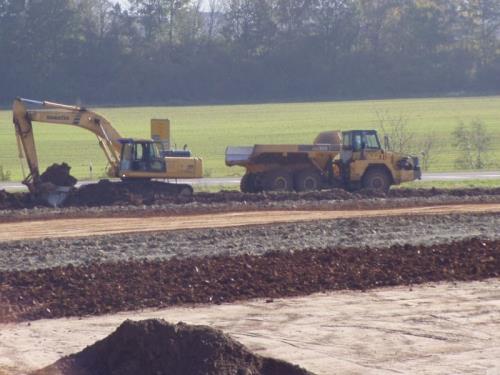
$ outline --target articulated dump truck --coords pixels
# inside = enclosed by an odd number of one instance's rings
[[[227,147],[226,152],[226,165],[244,167],[246,172],[241,181],[241,191],[246,192],[279,191],[308,191],[329,188],[340,188],[351,190],[365,188],[387,192],[391,186],[422,178],[418,158],[382,149],[376,130],[354,130],[352,131],[332,131],[320,133],[312,145],[275,145],[259,144],[249,147]]]

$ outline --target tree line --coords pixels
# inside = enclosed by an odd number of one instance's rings
[[[0,0],[0,103],[8,104],[14,96],[21,96],[97,104],[159,104],[331,99],[416,96],[483,93],[497,93],[500,87],[500,1],[496,0],[134,0],[117,2],[106,0]]]

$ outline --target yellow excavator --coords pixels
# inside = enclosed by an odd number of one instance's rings
[[[57,186],[48,185],[41,181],[32,123],[35,122],[76,126],[94,133],[106,157],[109,166],[107,171],[108,177],[117,178],[133,182],[155,179],[186,179],[201,178],[203,174],[202,159],[198,157],[192,157],[189,150],[172,150],[170,142],[170,120],[151,119],[151,139],[139,139],[125,138],[102,116],[83,107],[62,104],[51,102],[18,98],[13,101],[13,121],[21,157],[25,156],[30,172],[23,182],[33,194],[50,193],[59,190]],[[182,195],[192,194],[192,187],[187,184],[174,184],[166,183],[170,188],[170,192]]]

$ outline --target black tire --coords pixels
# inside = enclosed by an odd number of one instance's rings
[[[254,174],[248,173],[242,177],[242,178],[240,182],[240,188],[241,192],[246,193],[255,193],[257,190],[255,184],[256,180],[256,176]]]
[[[320,174],[316,171],[312,169],[306,169],[296,173],[294,177],[294,184],[295,188],[298,192],[302,192],[320,190],[322,186],[322,179]]]
[[[371,169],[366,172],[363,178],[362,183],[363,188],[381,191],[385,193],[389,191],[391,184],[391,178],[388,173],[388,172],[382,169]]]
[[[275,171],[266,172],[262,177],[262,186],[263,190],[268,191],[293,191],[293,181],[291,173],[285,170],[273,170]]]

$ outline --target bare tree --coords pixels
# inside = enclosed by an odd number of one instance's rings
[[[223,0],[208,0],[208,21],[207,28],[208,40],[212,40],[215,32],[218,27],[218,25],[224,7]]]
[[[376,111],[377,123],[384,137],[388,137],[390,150],[400,153],[409,153],[418,155],[420,159],[423,170],[428,170],[436,153],[439,149],[438,138],[434,132],[428,133],[421,135],[416,135],[409,124],[408,118],[402,114],[394,116],[387,112]]]
[[[434,132],[430,133],[427,133],[416,140],[416,145],[415,150],[418,154],[420,158],[421,164],[422,169],[425,171],[429,170],[430,165],[434,160],[435,155],[439,149],[439,145],[437,141],[438,138]]]
[[[454,140],[453,144],[458,150],[461,153],[455,162],[458,167],[468,169],[482,169],[488,166],[488,154],[491,149],[492,139],[484,124],[481,120],[474,120],[467,126],[464,122],[460,122],[452,133]]]
[[[202,33],[203,23],[202,6],[203,0],[190,0],[186,7],[181,10],[177,17],[176,30],[177,38],[181,44],[187,44],[192,43],[198,39]]]
[[[378,126],[382,132],[383,136],[388,138],[391,146],[391,150],[402,153],[405,152],[409,152],[413,149],[412,144],[415,137],[414,133],[410,128],[407,117],[402,114],[395,116],[391,115],[388,111],[382,112],[377,110],[376,113]]]

